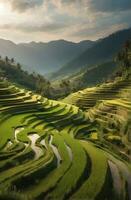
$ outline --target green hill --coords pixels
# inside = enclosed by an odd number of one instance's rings
[[[78,91],[85,88],[95,86],[102,83],[109,81],[110,81],[117,71],[119,71],[119,68],[117,63],[113,61],[110,61],[99,65],[97,65],[86,70],[81,70],[81,71],[70,76],[65,77],[61,80],[56,80],[51,82],[51,84],[54,89],[52,92],[52,98],[55,99],[59,99],[63,98],[67,96],[73,92]]]
[[[117,55],[118,51],[122,48],[125,41],[131,38],[131,27],[130,29],[119,31],[103,39],[102,39],[94,45],[79,56],[75,58],[62,67],[62,68],[52,75],[52,79],[61,79],[61,78],[71,74],[73,74],[80,71],[82,69],[87,69],[93,66],[100,64],[104,62],[107,62],[111,60]]]
[[[47,99],[28,91],[21,89],[6,81],[1,80],[0,83],[0,193],[1,199],[68,199],[123,199],[130,198],[130,186],[131,168],[128,156],[129,152],[130,140],[127,133],[122,136],[118,132],[114,134],[113,130],[117,130],[113,126],[109,133],[105,134],[103,128],[103,132],[99,132],[99,128],[94,120],[95,116],[90,116],[90,113],[85,113],[77,107],[69,104]],[[109,107],[123,104],[125,109],[124,114],[127,108],[130,112],[130,103],[127,95],[126,101],[122,102],[118,101],[106,102]],[[130,91],[130,81],[123,80],[121,86],[117,83],[117,89],[124,88],[123,92]],[[111,145],[112,141],[119,142],[124,142],[121,144],[126,144],[121,151],[125,150],[124,156],[116,147]],[[113,84],[111,90],[114,94]],[[116,116],[121,115],[119,111]],[[111,93],[108,93],[108,94],[111,99]],[[106,141],[108,136],[109,144]]]
[[[21,68],[23,68],[24,67],[20,64],[15,62],[13,58],[11,59],[9,59],[6,55],[6,57],[4,60],[1,56],[0,59],[0,77],[3,77],[1,78],[6,79],[12,82],[16,85],[26,88],[29,90],[31,90],[43,95],[43,94],[46,96],[50,96],[50,82],[43,76],[34,72],[33,73],[29,73]]]
[[[107,144],[111,143],[112,148],[120,153],[124,157],[131,161],[131,135],[130,131],[131,115],[131,71],[130,66],[128,69],[124,68],[125,72],[124,70],[122,77],[117,77],[113,82],[103,84],[99,86],[88,88],[85,89],[70,95],[63,100],[63,102],[72,104],[77,106],[83,110],[88,118],[94,126],[94,127],[88,130],[90,134],[86,137],[94,137],[99,138],[101,142]],[[131,66],[131,51],[127,51],[128,59]],[[83,135],[82,138],[86,136]]]
[[[113,75],[118,69],[119,68],[115,62],[111,61],[104,63],[86,70],[82,70],[81,74],[80,72],[69,77],[67,80],[70,80],[70,84],[77,88],[84,88],[88,87],[95,86],[98,84],[103,83],[105,81],[106,81],[112,77]]]

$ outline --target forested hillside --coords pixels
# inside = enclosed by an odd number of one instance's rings
[[[10,41],[6,40],[0,39],[0,54],[4,57],[6,56],[15,58],[16,61],[21,63],[26,70],[30,72],[34,71],[38,73],[44,74],[46,73],[53,72],[61,68],[61,67],[72,59],[80,54],[90,47],[92,47],[93,46],[95,42],[91,41],[84,41],[77,43],[75,43],[63,40],[52,41],[47,43],[39,42],[24,43],[16,44]]]
[[[41,75],[34,72],[32,73],[27,72],[29,71],[24,71],[23,68],[20,63],[16,63],[14,59],[14,58],[9,59],[7,56],[4,58],[0,57],[0,77],[2,77],[2,78],[10,81],[17,85],[21,85],[20,86],[28,89],[37,92],[46,96],[50,96],[50,91],[51,87],[50,82]]]
[[[52,79],[61,79],[61,77],[65,77],[65,76],[73,74],[80,71],[82,69],[87,69],[96,65],[98,65],[111,60],[116,56],[118,52],[123,46],[126,41],[127,40],[131,38],[131,29],[129,29],[125,30],[119,31],[103,39],[98,42],[91,48],[87,50],[79,56],[74,59],[62,67],[62,68],[52,75]]]

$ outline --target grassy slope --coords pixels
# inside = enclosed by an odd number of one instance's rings
[[[115,180],[110,172],[109,160],[115,162],[115,166],[119,169],[118,173],[120,173],[122,177],[121,181],[123,186],[121,190],[123,200],[131,193],[127,190],[131,183],[127,180],[126,171],[130,177],[130,167],[127,149],[130,144],[129,138],[124,136],[129,136],[129,131],[127,126],[125,135],[121,138],[126,147],[116,145],[112,141],[108,141],[107,136],[119,136],[112,130],[119,131],[113,126],[111,128],[107,122],[111,120],[110,116],[113,107],[116,112],[117,107],[122,109],[127,117],[126,111],[130,109],[130,96],[128,95],[130,90],[130,81],[121,80],[111,84],[105,85],[99,88],[97,87],[83,91],[74,95],[76,100],[79,96],[79,103],[81,103],[80,99],[82,98],[82,104],[86,106],[87,102],[91,100],[95,104],[98,97],[100,101],[105,96],[104,102],[99,101],[96,106],[92,108],[86,113],[82,112],[78,107],[65,103],[49,100],[15,87],[11,86],[5,82],[0,82],[0,97],[1,95],[0,107],[1,111],[0,116],[0,145],[1,149],[0,162],[0,186],[3,197],[6,190],[10,190],[5,195],[15,195],[20,198],[24,192],[24,199],[28,198],[43,199],[57,199],[55,198],[63,199],[68,198],[73,199],[80,198],[99,199],[103,198],[110,199],[108,195],[110,193],[112,198],[122,199],[112,190],[115,190],[112,183],[108,189],[108,183]],[[51,134],[53,138],[52,144],[56,147],[61,157],[61,161],[59,166],[57,166],[57,157],[51,145]],[[32,143],[30,139],[31,134],[38,134],[33,149],[31,145]],[[20,131],[15,137],[15,128],[24,126],[24,130]],[[42,151],[42,156],[36,158],[36,147]],[[112,120],[117,124],[117,118],[120,114],[120,109]],[[124,156],[117,150],[126,150]],[[119,91],[122,96],[126,93],[125,100],[119,95]],[[120,162],[124,164],[124,170],[121,166]],[[109,114],[103,116],[100,112]],[[95,144],[87,142],[87,139]],[[71,157],[67,145],[70,149]],[[126,182],[126,191],[124,185]],[[96,136],[98,134],[98,140]],[[18,191],[20,191],[18,196]]]

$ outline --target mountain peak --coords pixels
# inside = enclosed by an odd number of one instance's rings
[[[33,41],[29,43],[24,43],[16,44],[10,41],[8,41],[0,40],[0,53],[3,57],[4,56],[6,55],[10,57],[14,57],[16,61],[20,62],[24,67],[26,70],[30,70],[38,72],[42,74],[53,72],[59,69],[66,63],[70,60],[77,56],[82,52],[89,48],[90,44],[89,46],[87,42],[76,43],[62,39],[58,40],[56,40],[45,43],[43,42],[37,42]]]

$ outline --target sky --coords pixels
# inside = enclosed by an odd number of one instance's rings
[[[37,42],[41,41],[46,42],[53,40],[63,39],[76,42],[83,40],[96,40],[100,38],[104,37],[118,30],[119,30],[131,27],[131,0],[0,0],[0,38],[11,40],[16,43],[36,41]]]

